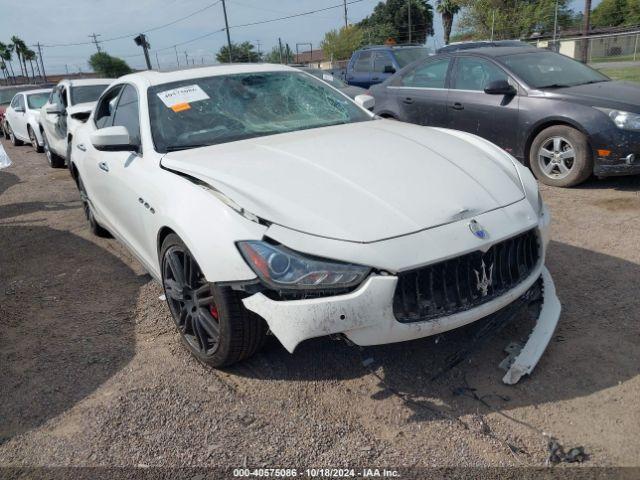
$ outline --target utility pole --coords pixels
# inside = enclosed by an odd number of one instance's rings
[[[278,39],[279,44],[279,48],[280,64],[283,64],[283,57],[282,42],[280,36]]]
[[[408,0],[408,42],[409,44],[412,43],[411,21],[411,0]]]
[[[558,18],[558,8],[559,4],[558,0],[556,0],[555,6],[554,23],[553,39],[554,49],[556,49],[557,30]]]
[[[348,25],[347,7],[347,3],[346,0],[343,0],[344,10],[344,17],[345,27],[349,26]]]
[[[225,0],[222,0],[223,11],[225,23],[225,28],[227,37],[228,47],[229,63],[233,63],[232,51],[232,47],[231,43],[230,36],[228,21],[226,9],[226,5]]]
[[[95,44],[98,54],[99,53],[101,52],[101,48],[98,39],[97,41],[97,37],[101,36],[101,34],[96,34],[94,33],[88,36],[93,39],[93,43]]]
[[[67,76],[69,75],[69,69],[67,64],[65,64],[65,68]]]
[[[495,8],[492,12],[492,18],[491,35],[491,41],[493,41],[494,37],[495,16]]]
[[[256,41],[258,52],[259,57],[261,54],[261,44],[260,40],[256,40]]]
[[[149,56],[148,47],[149,49],[150,45],[146,38],[146,35],[141,33],[133,39],[137,46],[142,46],[144,54],[147,67],[148,70],[151,70],[152,68]]]
[[[158,54],[157,50],[155,53],[157,64],[158,71],[160,71],[160,67],[158,55]]]
[[[184,51],[185,59],[187,67],[188,66],[188,62],[189,63],[187,51]]]
[[[42,54],[41,49],[41,45],[39,42],[35,45],[37,45],[38,52],[38,56],[42,67],[42,74],[44,82],[47,82],[46,72],[45,71]]]
[[[588,36],[590,28],[590,24],[591,4],[592,4],[591,0],[585,0],[584,14],[583,33],[583,37],[586,37],[582,41],[582,48],[581,55],[583,63],[587,63],[588,59]]]
[[[175,55],[176,55],[177,67],[179,67],[180,66],[179,61],[178,53],[177,50],[177,46],[174,45]]]

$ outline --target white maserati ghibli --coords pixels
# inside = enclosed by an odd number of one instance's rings
[[[217,367],[243,360],[259,349],[269,329],[290,353],[305,339],[337,334],[358,345],[386,344],[429,336],[477,321],[506,320],[534,304],[538,306],[536,324],[526,345],[511,360],[504,382],[513,383],[532,370],[545,349],[560,315],[560,306],[550,274],[544,265],[549,219],[533,175],[507,153],[481,138],[462,132],[418,126],[378,118],[366,109],[375,100],[364,95],[353,101],[329,85],[304,72],[275,64],[221,66],[164,73],[146,71],[119,78],[102,94],[90,118],[73,136],[72,168],[91,228],[97,234],[111,234],[125,244],[163,287],[167,302],[186,347],[200,360]]]

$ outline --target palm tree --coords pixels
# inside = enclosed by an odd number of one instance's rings
[[[24,58],[24,52],[29,49],[26,44],[23,40],[18,37],[14,35],[11,38],[13,49],[18,57],[19,62],[23,76],[28,78],[28,74],[26,66],[26,61]]]
[[[31,72],[31,76],[35,84],[35,75],[33,65],[33,60],[37,59],[36,58],[36,52],[28,48],[23,52],[23,58],[27,61],[29,61]],[[25,64],[25,68],[26,70],[26,66]]]
[[[444,32],[444,40],[445,44],[449,44],[452,27],[453,23],[454,15],[459,12],[460,8],[456,0],[437,0],[437,12],[441,14]]]
[[[12,51],[9,45],[3,44],[5,43],[0,42],[0,59],[2,60],[2,64],[4,68],[8,74],[7,63],[11,69],[11,75],[13,83],[15,84],[15,74],[14,74],[11,62],[12,56]]]

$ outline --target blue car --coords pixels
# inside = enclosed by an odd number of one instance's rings
[[[347,84],[367,88],[371,86],[382,82],[391,76],[397,71],[415,61],[423,59],[434,53],[424,45],[401,45],[397,46],[381,45],[379,46],[368,46],[354,52],[347,66],[345,77]]]

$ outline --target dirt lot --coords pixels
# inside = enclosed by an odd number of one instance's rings
[[[467,343],[474,329],[397,345],[360,349],[329,339],[308,340],[291,356],[274,340],[252,360],[222,372],[200,366],[181,346],[166,305],[158,299],[161,289],[117,241],[98,239],[89,234],[75,187],[66,170],[51,170],[45,159],[27,146],[15,148],[3,143],[15,165],[0,172],[0,466],[112,465],[317,467],[322,466],[452,466],[545,465],[549,434],[566,447],[583,446],[591,458],[584,465],[640,465],[640,241],[640,177],[595,181],[571,190],[543,188],[554,222],[548,262],[563,306],[561,321],[548,349],[532,376],[512,388],[501,384],[503,349],[511,340],[526,340],[529,324],[514,324],[485,343],[471,358],[434,381],[431,376]]]

